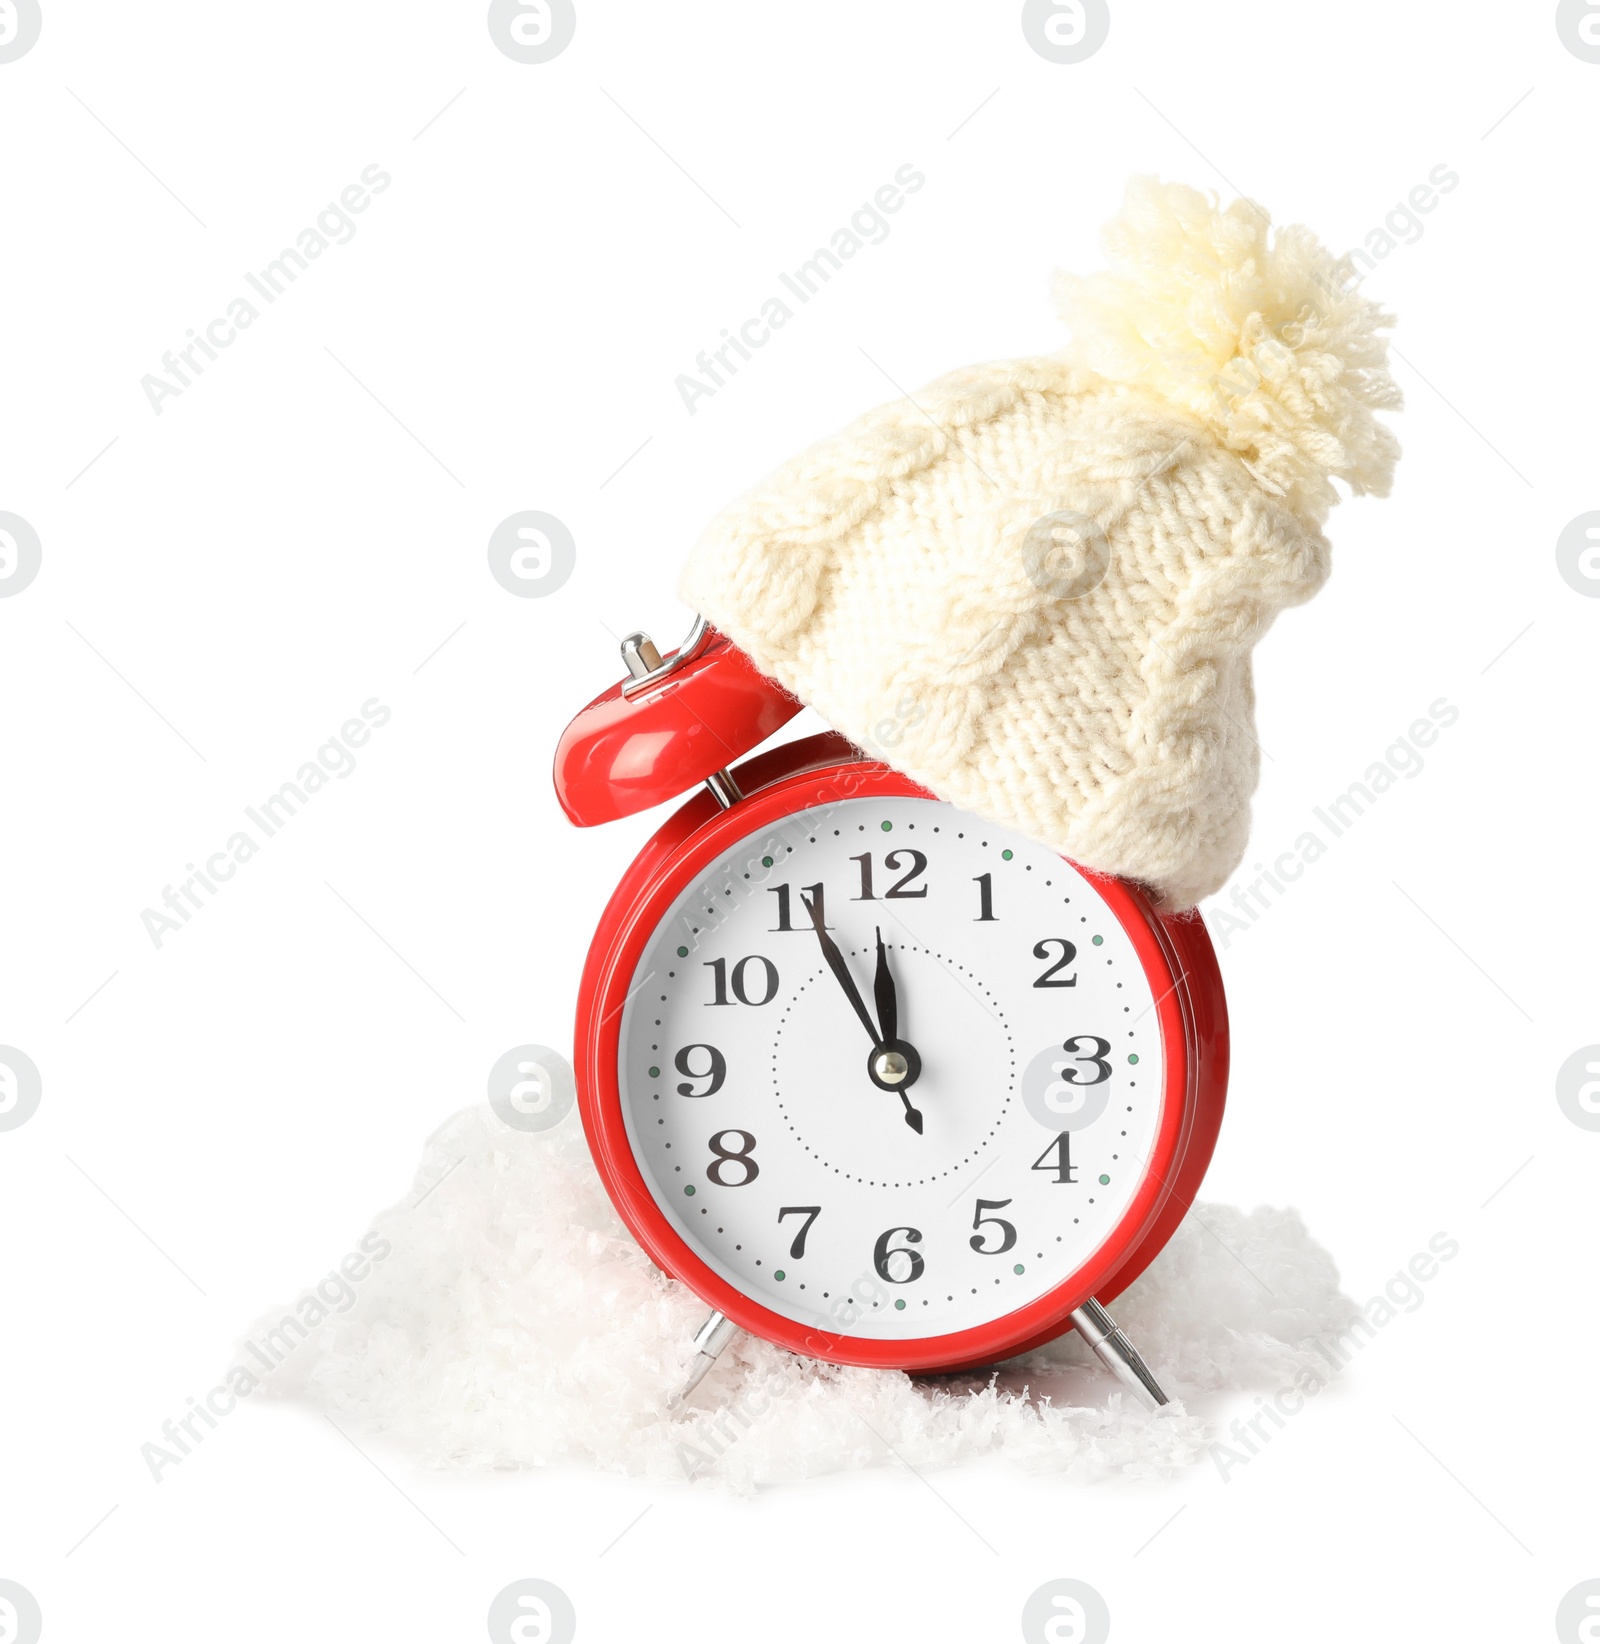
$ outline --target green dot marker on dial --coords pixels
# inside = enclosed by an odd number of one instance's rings
[[[904,1310],[906,1303],[903,1299],[896,1299],[895,1306],[897,1310]]]
[[[695,1196],[696,1188],[692,1185],[686,1185],[684,1189],[685,1196]]]
[[[686,957],[688,953],[688,947],[681,945],[676,950],[679,957]]]
[[[1109,1175],[1101,1174],[1098,1179],[1101,1185],[1109,1185],[1110,1181]]]
[[[786,1277],[784,1270],[775,1270],[774,1275],[774,1279],[777,1281],[783,1281]]]
[[[1015,1274],[1021,1275],[1025,1272],[1024,1264],[1019,1263],[1014,1265],[1013,1270]]]
[[[1130,1053],[1128,1057],[1129,1064],[1136,1065],[1139,1061],[1139,1057],[1137,1053]]]
[[[653,1079],[660,1077],[660,1070],[658,1066],[652,1066],[648,1069],[649,1077]]]
[[[880,824],[882,831],[887,832],[892,831],[893,825],[891,821],[885,820]]]
[[[764,856],[762,859],[762,867],[771,867],[773,864],[773,858],[769,856]]]
[[[1104,938],[1100,935],[1096,935],[1091,938],[1094,946],[1102,945]]]

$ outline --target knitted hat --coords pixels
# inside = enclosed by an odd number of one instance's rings
[[[1401,403],[1386,369],[1385,314],[1351,289],[1352,273],[1300,226],[1269,235],[1266,214],[1242,199],[1227,209],[1190,188],[1135,178],[1103,238],[1112,269],[1087,279],[1058,275],[1054,291],[1073,338],[1063,354],[970,367],[867,415],[792,461],[716,520],[694,550],[682,581],[683,597],[780,682],[863,748],[955,804],[1041,841],[1087,867],[1147,882],[1167,907],[1185,907],[1220,888],[1242,857],[1258,770],[1250,651],[1282,607],[1307,600],[1328,576],[1330,547],[1321,530],[1340,478],[1355,492],[1387,493],[1399,446],[1372,411]]]

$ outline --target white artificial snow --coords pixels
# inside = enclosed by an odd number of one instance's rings
[[[1090,1356],[1074,1333],[997,1369],[938,1379],[815,1363],[741,1334],[676,1419],[666,1411],[706,1306],[651,1264],[615,1215],[593,1168],[575,1114],[551,1132],[511,1130],[486,1105],[459,1112],[429,1139],[410,1194],[377,1218],[363,1246],[379,1253],[257,1321],[237,1354],[269,1396],[302,1398],[389,1435],[430,1465],[476,1469],[582,1464],[634,1475],[718,1480],[736,1489],[898,1461],[920,1468],[991,1455],[1077,1479],[1162,1476],[1198,1457],[1210,1434],[1182,1399],[1235,1389],[1277,1390],[1324,1360],[1311,1344],[1337,1336],[1357,1311],[1339,1291],[1336,1269],[1293,1211],[1196,1205],[1151,1269],[1115,1302],[1114,1312],[1174,1401],[1163,1413],[1147,1415]]]

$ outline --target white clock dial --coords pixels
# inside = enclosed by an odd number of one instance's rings
[[[893,797],[849,799],[799,812],[729,848],[674,904],[643,950],[623,1013],[618,1074],[627,1137],[656,1204],[697,1255],[726,1282],[779,1315],[822,1331],[886,1341],[943,1335],[979,1326],[1035,1301],[1078,1269],[1113,1232],[1139,1189],[1159,1129],[1165,1073],[1156,1002],[1132,942],[1093,885],[1050,851],[938,801]],[[814,906],[856,996],[842,983],[810,914]],[[879,938],[892,999],[881,997]]]

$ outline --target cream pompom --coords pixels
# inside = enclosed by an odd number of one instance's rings
[[[1053,291],[1074,336],[1067,356],[1105,380],[1145,390],[1205,424],[1219,444],[1241,457],[1263,488],[1283,497],[1304,519],[1320,525],[1338,496],[1329,479],[1342,478],[1355,493],[1387,494],[1399,448],[1393,432],[1372,414],[1376,408],[1398,408],[1402,399],[1387,370],[1386,312],[1350,288],[1350,271],[1303,226],[1286,226],[1269,240],[1270,220],[1261,208],[1242,198],[1226,209],[1195,189],[1143,176],[1129,182],[1122,210],[1104,229],[1103,240],[1112,268],[1090,277],[1057,274]]]

